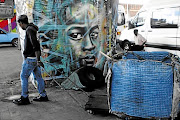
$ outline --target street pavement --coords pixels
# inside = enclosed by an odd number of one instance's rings
[[[84,110],[84,106],[88,99],[89,98],[80,91],[67,91],[69,92],[63,90],[59,88],[52,87],[46,89],[48,94],[49,100],[51,101],[45,102],[36,102],[32,101],[32,98],[38,94],[36,93],[32,93],[30,94],[30,98],[31,104],[29,105],[22,106],[18,106],[12,103],[12,98],[8,97],[4,98],[1,99],[0,104],[1,108],[0,109],[0,120],[118,120],[117,116],[109,115],[95,114],[91,114]],[[18,99],[18,96],[13,97]]]
[[[92,114],[88,113],[84,108],[87,101],[88,101],[88,97],[85,93],[81,91],[69,90],[64,90],[58,86],[47,86],[46,89],[48,96],[50,101],[46,102],[36,102],[32,101],[32,98],[38,95],[37,91],[31,83],[29,83],[29,96],[31,103],[30,105],[20,106],[18,106],[12,103],[12,100],[20,97],[21,88],[19,76],[21,68],[22,58],[20,50],[14,47],[11,47],[11,45],[6,45],[2,44],[4,45],[0,45],[0,98],[0,120],[119,120],[121,119],[114,115]],[[94,93],[92,92],[88,92],[87,94],[89,94]],[[93,92],[95,92],[98,93],[98,90]]]

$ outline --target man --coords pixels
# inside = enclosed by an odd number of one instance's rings
[[[136,51],[140,51],[144,49],[144,46],[147,40],[140,34],[138,34],[138,29],[134,29],[134,34],[135,34],[134,38],[135,44],[135,49]]]
[[[26,30],[26,33],[24,43],[24,52],[23,50],[24,60],[22,66],[21,74],[20,76],[21,80],[21,84],[22,90],[20,99],[16,100],[13,100],[14,103],[18,105],[25,105],[30,104],[28,96],[28,79],[31,73],[33,72],[34,77],[37,79],[38,87],[38,91],[40,95],[32,100],[36,101],[40,101],[38,102],[44,101],[48,101],[48,98],[46,94],[45,88],[45,84],[43,79],[42,79],[40,66],[44,67],[43,66],[43,64],[40,60],[41,51],[40,50],[40,45],[38,41],[37,40],[37,35],[38,27],[31,23],[30,25],[28,22],[28,17],[25,15],[21,15],[18,19],[19,26],[24,30]]]

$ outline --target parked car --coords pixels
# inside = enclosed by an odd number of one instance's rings
[[[19,35],[16,33],[8,32],[5,30],[1,28],[0,29],[0,44],[11,44],[16,47],[18,46],[18,41]]]

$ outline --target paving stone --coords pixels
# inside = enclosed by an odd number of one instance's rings
[[[9,112],[9,110],[8,110],[1,112],[1,119],[4,120],[11,120],[11,116]]]

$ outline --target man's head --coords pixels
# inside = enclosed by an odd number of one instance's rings
[[[138,29],[134,29],[134,33],[137,37],[138,33]]]
[[[20,17],[19,15],[18,22],[19,24],[22,29],[25,30],[28,24],[28,17],[25,15],[21,15]]]

